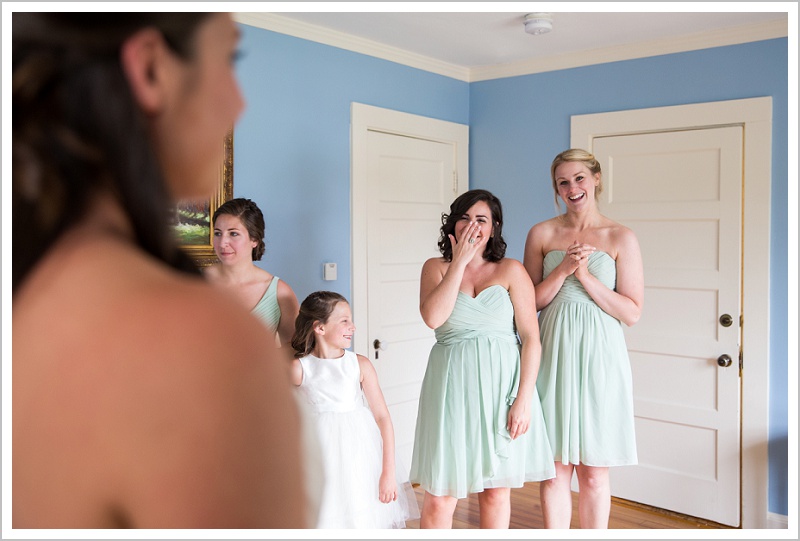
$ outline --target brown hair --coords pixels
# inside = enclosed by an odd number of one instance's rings
[[[318,322],[326,324],[336,305],[340,302],[348,302],[346,298],[338,293],[330,291],[317,291],[307,296],[300,305],[299,313],[295,321],[295,331],[291,343],[296,357],[304,357],[312,352],[316,344],[316,336],[314,330],[314,324]]]
[[[495,262],[500,261],[505,255],[507,245],[502,236],[503,217],[501,201],[489,191],[481,189],[474,189],[466,192],[457,197],[451,204],[449,214],[442,214],[442,224],[438,243],[439,249],[446,261],[452,261],[453,248],[449,238],[450,233],[455,236],[455,225],[473,205],[480,201],[487,203],[491,212],[492,226],[492,234],[485,247],[483,257],[486,261]]]

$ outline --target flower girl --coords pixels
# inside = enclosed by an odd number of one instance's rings
[[[325,477],[318,528],[404,528],[406,520],[420,518],[415,495],[407,477],[397,475],[393,426],[374,367],[368,358],[348,350],[355,330],[349,303],[341,294],[328,291],[319,291],[309,295],[301,304],[292,342],[295,355],[290,372],[292,381],[309,405],[315,421],[323,457]]]

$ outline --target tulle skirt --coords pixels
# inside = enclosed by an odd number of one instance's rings
[[[353,528],[366,529],[405,528],[405,521],[419,518],[419,511],[414,491],[408,479],[408,473],[404,466],[396,459],[395,475],[397,484],[397,500],[383,504],[379,499],[379,481],[382,470],[382,438],[372,412],[365,406],[349,412],[319,412],[315,413],[324,466],[324,482],[322,486],[322,499],[317,528],[329,529]]]

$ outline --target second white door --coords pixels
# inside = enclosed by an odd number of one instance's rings
[[[633,374],[639,466],[615,468],[612,473],[612,493],[616,496],[738,527],[739,523],[740,449],[740,378],[739,374],[742,220],[742,126],[594,138],[592,150],[604,168],[604,186],[600,211],[634,230],[641,245],[645,278],[645,303],[640,323],[625,330]]]

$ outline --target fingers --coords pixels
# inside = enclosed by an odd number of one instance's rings
[[[596,251],[596,247],[575,241],[573,244],[568,247],[567,254],[572,260],[578,263],[588,260],[589,256]]]
[[[571,255],[578,255],[582,256],[584,255],[588,255],[596,251],[596,248],[592,246],[584,244],[579,244],[581,245],[572,246],[568,249],[567,253]]]
[[[479,224],[476,222],[470,222],[469,226],[463,230],[463,235],[462,240],[470,244],[476,244],[479,231]]]
[[[527,432],[529,427],[528,423],[520,422],[512,422],[507,428],[512,440],[513,440]]]
[[[460,232],[459,239],[455,239],[453,235],[449,233],[450,242],[454,249],[457,245],[462,251],[466,251],[472,248],[478,248],[484,245],[488,240],[487,236],[481,235],[481,225],[477,222],[470,222],[470,224]]]

